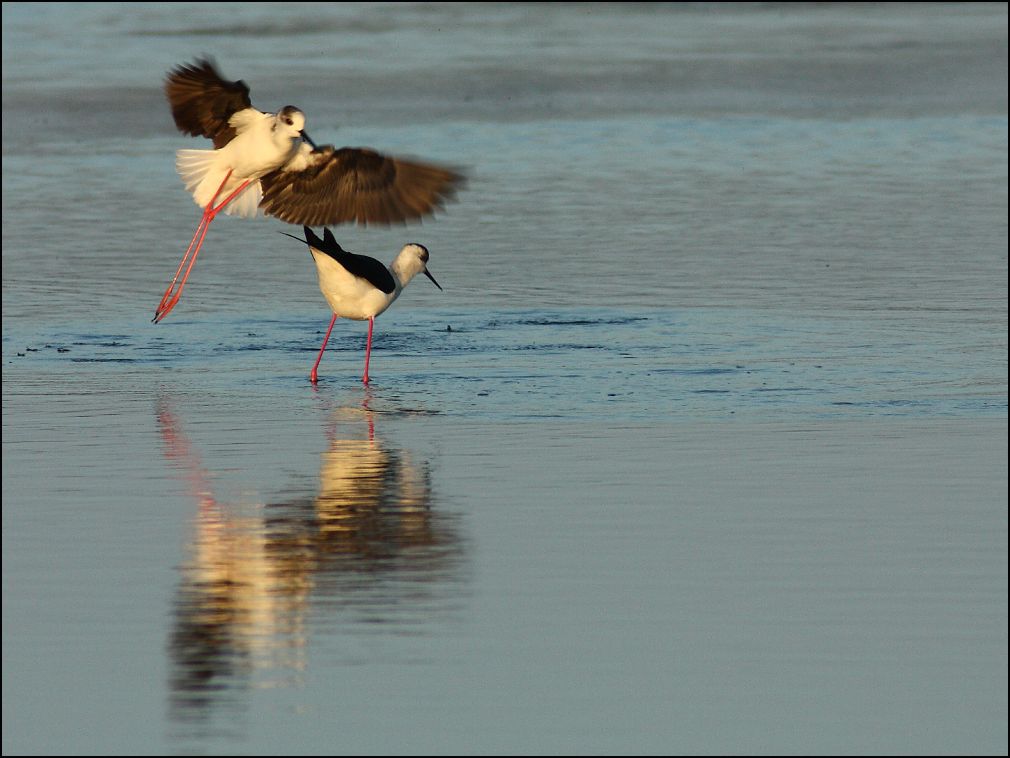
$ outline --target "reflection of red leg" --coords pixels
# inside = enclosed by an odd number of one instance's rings
[[[369,376],[368,372],[374,322],[374,317],[369,318],[369,327],[366,348],[365,366],[363,380],[363,382],[366,386],[369,382]]]
[[[361,406],[366,415],[368,423],[368,437],[369,441],[374,441],[374,413],[370,410],[371,394],[371,390],[366,384]]]
[[[199,456],[193,449],[174,414],[164,403],[159,403],[157,418],[161,436],[165,446],[165,457],[182,471],[190,487],[190,494],[197,500],[202,510],[217,507],[210,485],[210,477],[203,467]]]
[[[333,325],[338,317],[335,313],[332,318],[317,357],[317,359],[310,373],[310,381],[314,384],[318,382],[318,377],[317,370],[321,360],[332,331]]]
[[[219,212],[223,209],[233,200],[250,184],[252,180],[245,181],[222,202],[215,207],[214,203],[232,174],[230,170],[211,201],[205,209],[200,223],[180,264],[156,311],[153,321],[156,323],[165,318],[178,302],[195,262],[211,223]],[[176,291],[175,286],[184,267],[187,268]]]

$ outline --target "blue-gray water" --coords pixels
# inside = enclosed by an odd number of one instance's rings
[[[1007,5],[988,5],[69,5],[3,5],[3,753],[1007,753]],[[466,167],[470,185],[439,217],[403,229],[336,228],[343,246],[389,260],[406,240],[426,244],[442,293],[420,278],[377,323],[369,390],[361,386],[365,325],[338,321],[315,388],[306,379],[329,317],[310,258],[275,219],[218,219],[180,304],[162,325],[148,321],[200,215],[173,171],[176,148],[206,146],[175,131],[160,89],[165,71],[204,52],[250,86],[257,107],[302,106],[316,141],[372,147]]]

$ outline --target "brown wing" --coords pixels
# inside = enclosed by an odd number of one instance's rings
[[[181,131],[192,136],[204,136],[212,139],[215,148],[220,148],[234,138],[236,132],[229,124],[229,120],[235,112],[251,107],[248,88],[242,80],[232,82],[224,80],[210,60],[202,59],[193,64],[176,67],[166,76],[165,91],[177,127]]]
[[[453,196],[464,180],[463,174],[448,168],[382,155],[366,148],[341,148],[325,145],[313,150],[305,144],[301,151],[284,167],[261,178],[263,196],[260,206],[266,213],[289,223],[316,226],[355,222],[361,225],[401,223],[428,215]]]

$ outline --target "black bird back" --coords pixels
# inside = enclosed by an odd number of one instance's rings
[[[370,284],[384,293],[389,294],[395,291],[396,285],[394,278],[385,265],[373,258],[366,256],[352,253],[343,249],[335,239],[328,228],[324,228],[324,239],[320,239],[309,226],[303,227],[307,244],[325,254],[333,259],[354,276],[367,280]]]

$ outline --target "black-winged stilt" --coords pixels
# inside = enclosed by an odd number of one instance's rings
[[[293,224],[322,225],[356,222],[362,225],[401,223],[428,215],[453,196],[465,177],[453,169],[385,155],[366,148],[316,146],[305,132],[305,113],[291,105],[272,114],[253,109],[245,82],[224,80],[210,60],[200,60],[193,64],[176,67],[168,74],[164,88],[177,128],[185,134],[213,139],[213,150],[178,150],[176,168],[196,203],[204,209],[202,219],[182,260],[155,313],[154,323],[164,319],[177,303],[213,219],[219,212],[253,218],[259,211]]]
[[[367,386],[369,379],[368,374],[374,319],[390,307],[410,281],[419,273],[424,273],[441,291],[441,287],[426,267],[430,254],[423,245],[412,243],[405,245],[388,268],[377,259],[344,251],[328,229],[324,229],[324,238],[320,239],[309,227],[304,226],[305,241],[291,234],[286,235],[308,245],[317,269],[321,292],[334,312],[310,376],[311,383],[318,383],[317,371],[335,322],[338,317],[369,321],[363,381]]]

